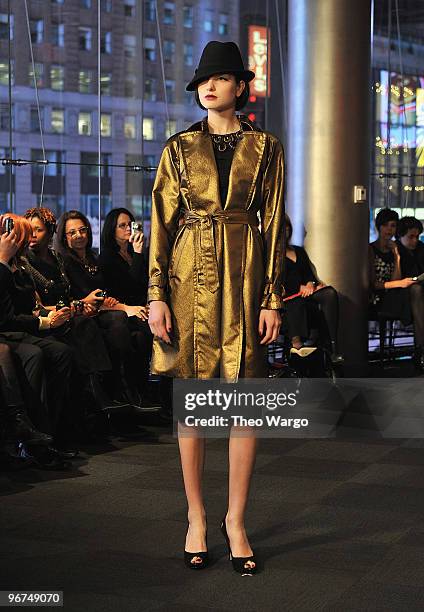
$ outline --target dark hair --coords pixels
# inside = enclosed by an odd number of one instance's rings
[[[50,209],[43,207],[35,207],[27,209],[23,216],[27,219],[31,219],[35,217],[42,221],[46,228],[51,238],[56,230],[56,217]]]
[[[115,236],[115,232],[118,220],[120,214],[125,214],[132,220],[130,221],[135,221],[134,215],[130,211],[125,208],[114,208],[108,213],[105,219],[101,235],[101,249],[108,249],[118,251],[119,247],[116,241]],[[128,245],[129,251],[132,251],[132,246],[129,242]]]
[[[236,102],[235,109],[236,111],[240,110],[247,104],[250,94],[250,90],[249,83],[244,81],[242,78],[234,74],[237,86],[242,80],[245,82],[245,87],[241,95],[236,98]],[[196,85],[195,94],[195,100],[198,106],[203,110],[208,110],[201,104],[200,100],[197,87]],[[224,74],[233,74],[231,73],[221,73]]]
[[[400,219],[397,226],[397,237],[401,237],[407,234],[410,229],[417,229],[420,235],[423,231],[423,225],[421,221],[414,217],[410,216],[407,216]]]
[[[77,258],[76,253],[67,245],[66,230],[66,221],[73,219],[80,220],[88,229],[87,237],[88,241],[86,249],[86,254],[94,257],[92,250],[92,244],[93,240],[91,224],[86,216],[82,213],[76,210],[71,210],[62,214],[58,222],[54,239],[54,250],[59,253],[64,257],[69,256]]]
[[[385,208],[380,210],[375,219],[375,224],[378,231],[380,230],[381,226],[386,224],[392,221],[399,222],[399,216],[397,212],[389,208]]]
[[[288,244],[290,244],[290,242],[292,235],[293,231],[293,227],[290,219],[288,215],[286,213],[285,215],[285,219],[284,226],[286,231],[288,228],[287,243]]]

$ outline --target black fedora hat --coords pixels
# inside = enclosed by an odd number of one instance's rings
[[[186,87],[186,91],[194,91],[198,83],[206,79],[214,74],[225,73],[234,74],[247,82],[251,81],[255,77],[255,73],[244,68],[243,61],[238,46],[233,42],[228,42],[210,41],[203,50],[199,64],[191,81]]]

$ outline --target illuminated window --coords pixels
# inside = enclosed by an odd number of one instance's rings
[[[34,82],[34,71],[35,73],[35,78],[37,87],[44,87],[44,65],[41,63],[34,63],[34,70],[31,62],[29,65],[29,73],[28,71],[29,79],[29,84],[31,87],[35,87]]]
[[[64,91],[64,67],[57,65],[52,65],[50,69],[50,86],[52,90],[59,91]]]
[[[135,139],[136,137],[136,117],[132,115],[126,115],[125,118],[124,127],[124,131],[125,137],[131,139]]]
[[[59,134],[63,134],[65,130],[65,126],[64,109],[52,108],[51,113],[51,129],[53,133]]]
[[[112,74],[110,73],[102,73],[100,79],[100,89],[101,95],[110,96],[112,92]]]
[[[111,114],[103,113],[101,115],[101,120],[100,124],[101,130],[101,136],[104,137],[111,137],[112,133],[112,118]]]
[[[131,58],[136,56],[136,37],[133,35],[124,35],[123,40],[124,49],[124,53],[125,57]]]
[[[124,12],[125,16],[132,17],[134,17],[136,13],[136,0],[125,0],[124,5]]]
[[[92,93],[93,83],[93,71],[89,70],[79,70],[79,92],[82,93],[88,93],[86,94]]]
[[[112,52],[112,32],[109,31],[104,33],[101,38],[101,52],[107,54],[111,54]]]
[[[102,0],[101,3],[101,8],[104,12],[109,13],[113,12],[112,11],[112,0]]]
[[[152,118],[144,117],[143,120],[143,139],[146,140],[154,140],[154,119]]]
[[[80,0],[80,4],[81,8],[88,9],[90,9],[92,6],[92,0]]]
[[[8,86],[9,82],[9,66],[8,62],[0,62],[0,85],[3,85]],[[14,85],[14,60],[12,60],[11,65],[11,75],[12,85]]]
[[[175,82],[176,81],[167,79],[165,82],[165,86],[166,90],[167,98],[168,103],[174,103],[175,101]]]
[[[177,124],[176,120],[170,119],[170,120],[166,122],[166,124],[165,135],[167,139],[169,138],[176,133],[177,129]]]
[[[78,119],[78,131],[79,135],[91,136],[92,132],[92,117],[90,112],[80,112]]]

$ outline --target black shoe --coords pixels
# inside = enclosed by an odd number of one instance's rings
[[[61,458],[57,451],[49,448],[41,450],[42,449],[36,447],[28,449],[25,444],[20,443],[18,447],[18,453],[21,458],[31,458],[36,467],[43,470],[62,471],[70,469],[73,465],[68,461],[66,461]]]
[[[33,444],[46,445],[50,444],[53,440],[52,436],[39,431],[35,428],[25,410],[21,408],[11,408],[9,415],[9,424],[6,431],[6,437],[16,441],[19,441]]]
[[[208,551],[194,552],[195,553],[184,550],[184,561],[186,566],[191,569],[195,570],[199,570],[203,569],[207,566],[209,562],[209,558]],[[206,542],[207,540],[207,530],[206,532]],[[189,524],[187,530],[188,532]]]
[[[229,560],[231,560],[234,570],[242,575],[252,575],[256,573],[257,566],[256,561],[254,555],[247,557],[233,557],[227,532],[225,520],[227,520],[225,516],[221,523],[221,531],[223,534],[227,544],[229,556]],[[256,566],[252,567],[246,565],[249,561],[254,562]]]
[[[60,448],[55,448],[49,447],[49,450],[52,450],[57,453],[59,457],[65,460],[71,460],[76,458],[79,454],[79,450],[77,449],[64,448],[58,447]]]

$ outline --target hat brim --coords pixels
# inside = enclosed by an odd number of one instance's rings
[[[214,74],[220,73],[225,74],[233,74],[239,77],[243,80],[247,82],[252,81],[255,77],[255,72],[248,70],[243,71],[223,70],[218,71],[214,70],[215,71],[208,72],[201,75],[196,75],[190,82],[186,87],[186,91],[194,91],[199,83],[207,79]]]

